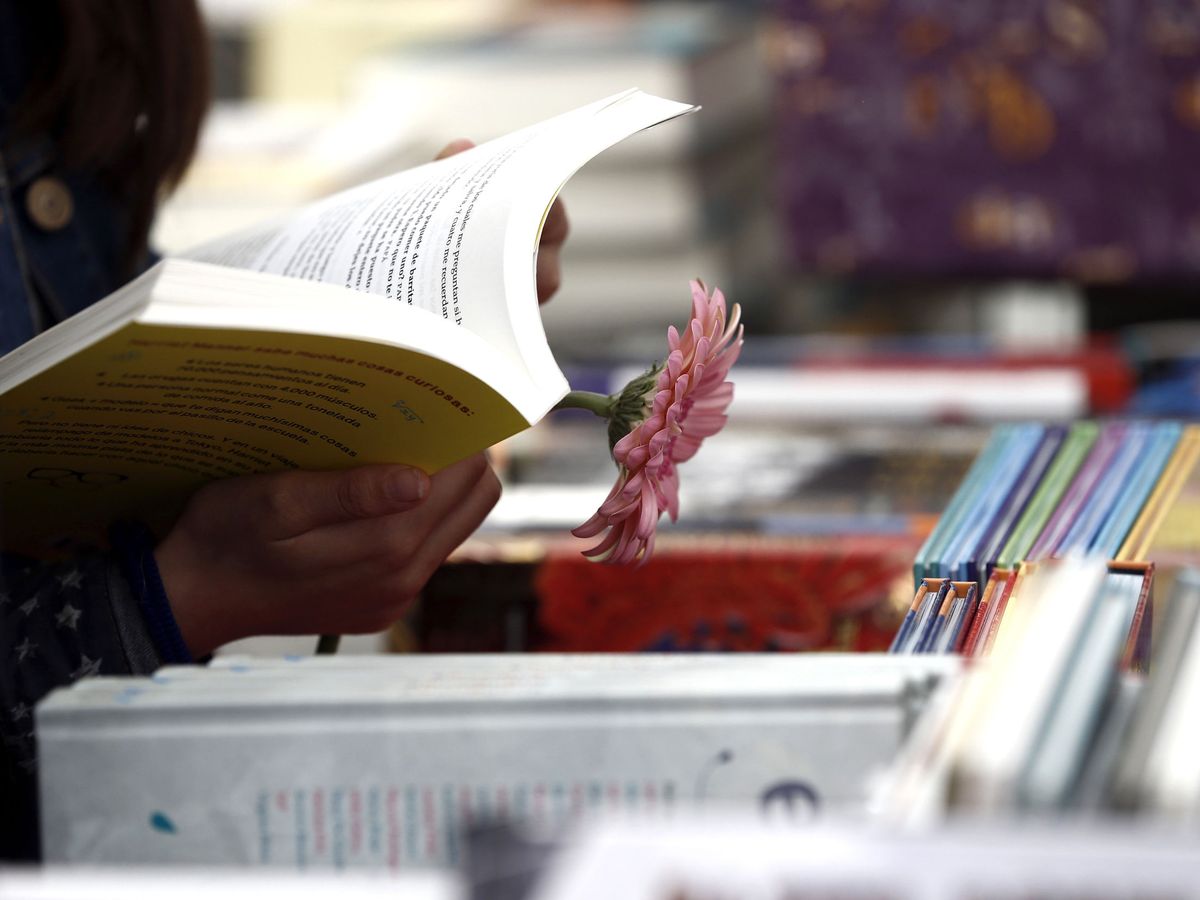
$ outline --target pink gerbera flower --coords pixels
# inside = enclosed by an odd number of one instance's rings
[[[736,304],[727,323],[725,298],[719,289],[709,293],[702,281],[692,281],[692,317],[682,334],[672,326],[668,329],[669,354],[666,360],[633,381],[619,394],[607,399],[603,413],[592,404],[591,409],[608,417],[612,455],[619,468],[616,484],[595,515],[571,533],[586,539],[607,532],[599,543],[583,553],[586,557],[614,564],[646,561],[652,553],[658,520],[665,509],[673,521],[678,517],[679,464],[694,456],[704,439],[720,431],[727,421],[726,410],[733,397],[733,385],[726,378],[741,349],[740,307]]]

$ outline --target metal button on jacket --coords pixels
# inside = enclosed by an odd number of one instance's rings
[[[51,176],[44,176],[35,180],[29,187],[26,194],[26,209],[33,222],[43,230],[53,232],[61,229],[71,222],[74,209],[73,199],[69,188],[61,179]]]

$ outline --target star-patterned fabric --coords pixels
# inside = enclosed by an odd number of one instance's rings
[[[98,553],[48,565],[9,555],[0,555],[0,860],[36,858],[39,852],[36,813],[37,756],[34,707],[39,700],[55,688],[94,675],[152,673],[162,662],[150,638],[139,605],[119,566],[110,557]]]

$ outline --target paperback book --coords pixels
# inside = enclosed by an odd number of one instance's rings
[[[640,130],[690,112],[694,107],[630,90],[436,162],[328,197],[281,221],[271,222],[163,261],[126,287],[0,359],[0,530],[6,546],[39,550],[122,517],[136,516],[154,527],[170,521],[193,490],[210,480],[261,471],[338,468],[373,462],[407,463],[431,472],[491,445],[541,419],[569,390],[541,328],[536,291],[536,256],[541,229],[557,192],[574,171],[606,148]]]

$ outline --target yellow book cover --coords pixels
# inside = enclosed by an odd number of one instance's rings
[[[1154,549],[1170,548],[1190,552],[1193,564],[1200,560],[1200,442],[1200,425],[1190,425],[1185,430],[1176,448],[1116,557],[1117,561],[1159,561]]]

